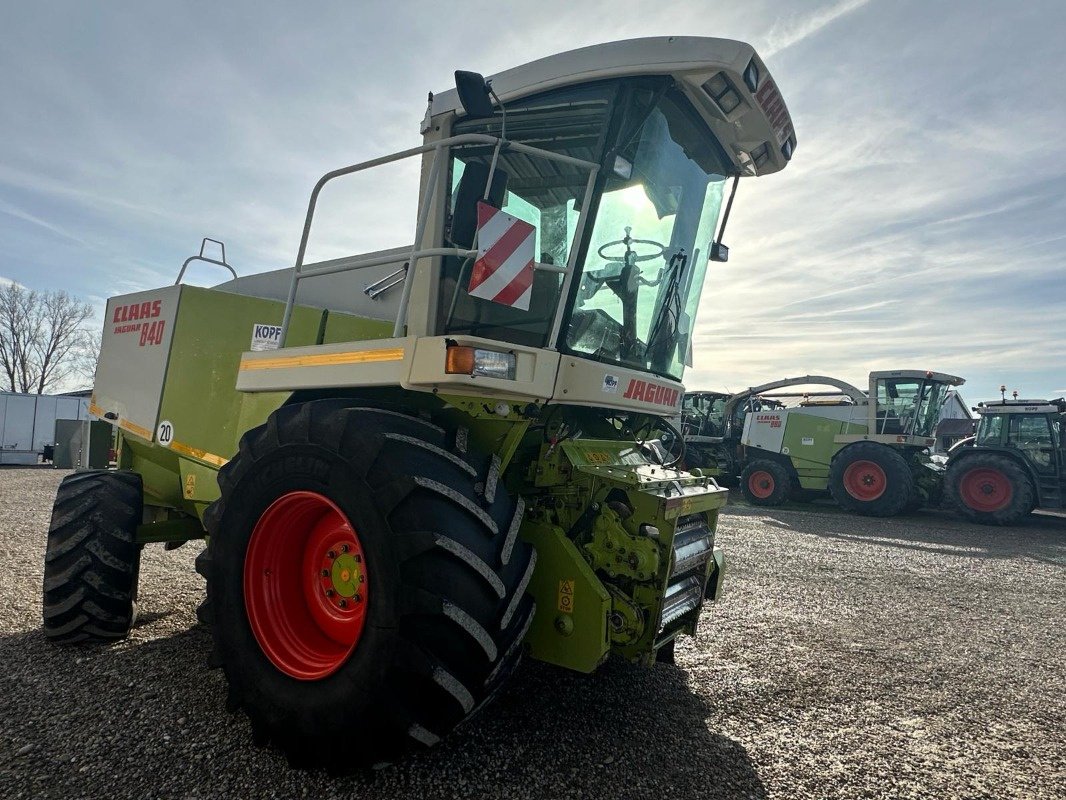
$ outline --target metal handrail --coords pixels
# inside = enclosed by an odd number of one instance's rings
[[[300,279],[378,266],[397,261],[395,255],[359,258],[329,267],[304,269],[304,260],[312,222],[319,195],[326,184],[337,178],[432,151],[434,154],[419,210],[414,244],[406,260],[408,279],[420,258],[455,255],[461,257],[476,256],[477,251],[457,248],[418,248],[423,238],[440,172],[442,151],[453,146],[473,144],[486,144],[535,156],[589,170],[584,201],[575,232],[575,242],[583,231],[589,199],[599,168],[598,164],[485,134],[461,134],[328,172],[315,184],[310,197],[282,323],[280,346],[285,346]],[[394,337],[402,336],[412,281],[405,279],[393,332]],[[565,297],[571,282],[577,248],[571,248],[570,260],[565,270],[561,296]],[[552,340],[557,336],[562,317],[562,309],[560,305],[554,324]]]
[[[365,286],[363,292],[372,300],[404,281],[410,264],[405,262],[401,268],[374,282]]]
[[[174,285],[179,285],[190,263],[194,261],[200,261],[224,267],[230,271],[234,279],[238,277],[233,267],[226,262],[225,248],[225,244],[220,241],[204,237],[202,241],[199,255],[189,257],[183,264]],[[220,246],[222,254],[222,260],[220,261],[203,256],[206,242],[211,242]]]

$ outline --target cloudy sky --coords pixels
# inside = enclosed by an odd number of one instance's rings
[[[40,289],[65,288],[102,306],[106,296],[168,284],[204,235],[225,240],[230,261],[244,274],[292,264],[310,186],[326,170],[416,144],[427,91],[447,89],[456,67],[489,73],[572,47],[645,35],[708,35],[750,41],[769,63],[792,113],[800,145],[788,170],[741,184],[728,233],[731,262],[712,266],[697,327],[696,367],[685,380],[691,388],[734,388],[791,375],[820,372],[863,383],[868,369],[930,368],[965,376],[970,401],[995,396],[1000,382],[1028,397],[1066,393],[1066,61],[1066,2],[827,0],[823,2],[541,2],[521,4],[462,2],[261,3],[1,2],[0,22],[0,277]],[[412,235],[415,197],[410,167],[373,180],[356,179],[324,194],[312,259],[408,244]],[[193,282],[215,282],[211,268],[200,266]]]

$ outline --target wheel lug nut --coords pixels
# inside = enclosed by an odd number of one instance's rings
[[[346,608],[348,603],[346,599],[341,599],[339,602],[340,607],[344,608],[345,606]]]
[[[362,559],[360,555],[356,554],[355,556],[354,554],[354,561],[357,563],[361,563]]]
[[[325,591],[327,597],[332,597],[335,593],[333,589],[326,589],[326,593]]]
[[[350,549],[348,544],[342,544],[341,547],[341,553],[345,553],[349,552],[349,548]]]
[[[333,550],[331,550],[327,552],[327,557],[332,560],[337,558],[337,553]]]
[[[362,598],[360,594],[355,594],[353,598],[354,602],[359,602],[363,599]]]
[[[327,577],[330,575],[330,571],[327,569],[323,568],[321,571],[321,576],[323,577]]]
[[[361,583],[365,582],[365,576],[361,574],[359,576],[359,583]]]

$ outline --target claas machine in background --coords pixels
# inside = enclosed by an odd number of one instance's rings
[[[967,519],[983,524],[1006,525],[1015,523],[1036,509],[1063,510],[1066,505],[1066,400],[1004,400],[978,404],[979,419],[976,436],[970,445],[953,448],[948,462],[945,483],[947,497],[958,512]]]
[[[714,532],[727,493],[711,479],[680,471],[659,441],[680,407],[684,369],[708,261],[727,258],[720,236],[739,178],[781,171],[796,147],[791,122],[772,76],[749,45],[727,40],[675,37],[618,42],[562,53],[485,79],[457,72],[457,88],[430,97],[421,146],[326,174],[314,188],[294,269],[233,279],[210,290],[179,284],[111,299],[91,412],[119,427],[118,470],[76,473],[61,484],[49,534],[44,587],[44,629],[57,643],[127,636],[134,617],[139,553],[144,543],[208,539],[197,565],[208,585],[200,615],[214,637],[212,660],[227,676],[230,707],[248,713],[256,741],[280,747],[293,763],[342,771],[393,760],[412,748],[431,746],[493,697],[522,655],[591,673],[612,653],[645,664],[670,658],[675,637],[694,634],[703,602],[720,595],[723,563]],[[319,191],[332,179],[409,157],[422,161],[414,245],[311,265],[303,263]]]
[[[963,378],[936,372],[901,370],[870,373],[868,391],[831,377],[807,375],[756,386],[717,401],[693,392],[688,420],[687,461],[709,475],[737,481],[746,498],[755,505],[773,506],[828,491],[843,509],[870,516],[890,516],[940,501],[944,465],[928,457],[950,388],[964,383]],[[835,386],[835,394],[813,393],[804,394],[799,405],[787,407],[767,393],[787,386]]]

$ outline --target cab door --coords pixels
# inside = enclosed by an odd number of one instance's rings
[[[1058,436],[1053,435],[1048,415],[1039,414],[1015,414],[1010,417],[1008,441],[1011,446],[1019,450],[1039,476],[1053,476],[1059,474],[1061,463],[1061,430]]]

